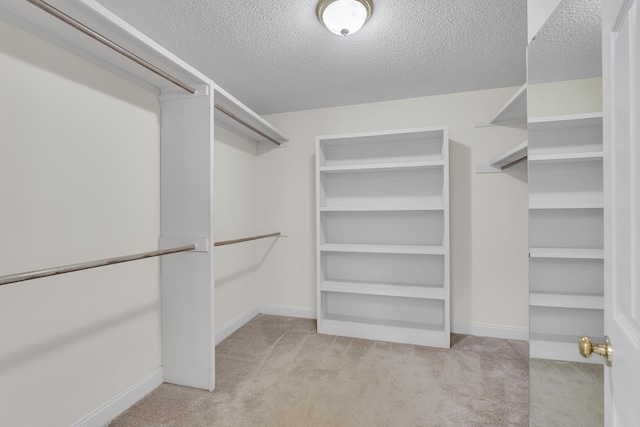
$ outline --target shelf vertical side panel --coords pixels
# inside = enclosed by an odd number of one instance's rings
[[[161,166],[161,238],[169,238],[192,236],[207,238],[213,243],[212,226],[213,180],[213,106],[209,87],[201,87],[197,95],[186,95],[173,89],[164,91],[160,98],[162,115]],[[208,247],[206,252],[185,253],[163,258],[161,262],[162,330],[162,358],[165,382],[210,390],[215,388],[213,272],[213,251]]]
[[[316,302],[317,324],[318,333],[324,328],[322,324],[326,313],[326,304],[321,289],[321,285],[325,278],[326,264],[319,246],[323,243],[323,236],[321,212],[322,201],[326,198],[321,180],[320,166],[325,162],[325,157],[320,137],[316,137],[315,146],[315,169],[316,191],[316,208],[315,212],[316,218]]]
[[[449,183],[450,185],[449,174],[449,150],[448,127],[443,128],[443,158],[444,162],[443,173],[443,192],[444,222],[443,238],[444,258],[444,293],[445,297],[444,302],[444,331],[447,336],[450,336],[450,258],[450,219],[449,214],[450,210]]]

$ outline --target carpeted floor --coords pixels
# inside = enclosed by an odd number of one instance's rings
[[[530,359],[531,427],[568,427],[572,426],[587,427],[599,427],[604,426],[604,365],[536,359]]]
[[[528,343],[523,341],[483,338],[466,335],[452,335],[452,349],[442,349],[331,336],[316,334],[315,320],[259,315],[216,347],[216,389],[213,393],[165,383],[111,423],[110,427],[129,426],[346,426],[350,427],[367,426],[493,426],[528,426],[529,404],[528,361]]]

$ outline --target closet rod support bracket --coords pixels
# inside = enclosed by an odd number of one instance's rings
[[[163,236],[158,238],[158,247],[161,249],[191,244],[193,244],[197,247],[191,252],[210,252],[209,242],[209,238],[199,237],[175,237]]]

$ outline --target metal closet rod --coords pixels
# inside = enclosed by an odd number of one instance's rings
[[[37,7],[62,21],[87,35],[106,46],[123,55],[133,61],[163,78],[171,82],[192,94],[196,94],[196,89],[193,88],[141,58],[122,47],[76,20],[44,1],[40,0],[26,0]]]
[[[235,115],[224,108],[216,104],[215,109],[223,113],[242,125],[246,127],[261,136],[280,147],[281,143],[278,141],[264,133],[248,123],[239,118]]]
[[[276,237],[281,236],[282,232],[276,232],[274,233],[273,233],[261,235],[250,237],[238,239],[223,241],[216,242],[214,243],[214,247],[221,246],[238,243],[255,240],[262,239],[270,237]]]
[[[42,0],[27,0],[28,2],[78,30],[104,45],[121,54],[131,60],[192,94],[196,94],[196,89],[188,85],[148,62],[83,24],[46,2]],[[227,115],[239,123],[278,146],[281,146],[280,142],[262,132],[222,107],[215,105],[215,108]]]
[[[123,256],[92,261],[69,265],[50,268],[15,274],[3,276],[0,276],[0,286],[18,282],[68,273],[83,270],[111,265],[169,254],[194,250],[198,247],[194,244],[147,252]],[[281,236],[282,232],[273,233],[231,240],[215,242],[213,246],[221,246],[261,239]]]
[[[45,269],[38,270],[16,274],[3,276],[0,277],[0,286],[12,283],[35,279],[99,267],[159,256],[180,252],[190,251],[196,249],[196,244],[177,247],[130,255],[99,260]]]
[[[523,162],[527,160],[529,156],[525,156],[521,158],[511,162],[501,167],[501,170],[504,170]]]

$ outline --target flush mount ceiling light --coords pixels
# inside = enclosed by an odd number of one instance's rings
[[[319,0],[316,11],[318,18],[332,33],[345,36],[354,33],[360,29],[372,14],[373,8],[372,0]]]

